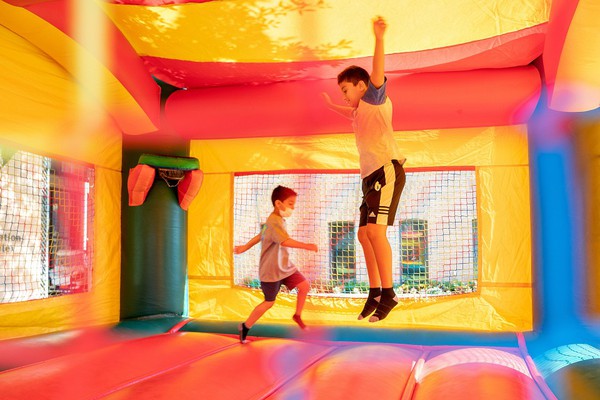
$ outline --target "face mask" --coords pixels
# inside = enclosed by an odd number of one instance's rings
[[[287,208],[284,210],[280,210],[280,215],[285,218],[292,216],[293,210],[292,208]]]

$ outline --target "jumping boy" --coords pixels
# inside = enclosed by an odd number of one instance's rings
[[[246,339],[248,332],[263,314],[269,310],[274,304],[282,283],[290,290],[298,288],[296,311],[292,318],[302,329],[307,328],[301,318],[301,314],[310,287],[308,281],[289,260],[288,247],[304,249],[317,252],[317,245],[300,242],[290,238],[286,230],[284,218],[290,217],[295,207],[297,193],[290,188],[279,186],[273,190],[271,198],[274,209],[268,218],[260,233],[245,244],[234,248],[234,254],[241,254],[260,242],[262,246],[259,265],[259,277],[264,297],[264,301],[255,307],[246,321],[238,326],[240,342],[247,343]]]
[[[342,71],[338,76],[338,84],[348,106],[334,104],[325,92],[323,96],[329,108],[351,119],[359,155],[362,184],[363,198],[360,210],[358,237],[364,252],[370,285],[369,295],[358,320],[371,316],[368,321],[373,322],[383,320],[398,303],[398,299],[393,289],[392,270],[392,251],[387,236],[387,225],[393,225],[399,201],[405,182],[405,173],[403,167],[405,160],[393,136],[392,117],[392,104],[386,93],[386,78],[384,74],[384,34],[387,26],[382,17],[377,17],[373,23],[375,45],[371,76],[363,67],[351,66]]]

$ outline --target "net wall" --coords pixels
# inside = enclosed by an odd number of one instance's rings
[[[91,244],[94,212],[93,197],[94,169],[90,167],[52,159],[26,152],[0,148],[0,302],[5,303],[38,299],[65,294],[88,291],[90,286],[93,251]]]
[[[349,296],[367,294],[369,286],[365,260],[357,238],[359,207],[362,197],[359,174],[347,173],[285,174],[238,175],[234,179],[234,244],[244,244],[257,234],[273,208],[270,198],[273,189],[278,185],[290,187],[298,193],[294,215],[286,220],[288,233],[296,240],[318,244],[318,253],[290,248],[290,259],[311,282],[311,294],[321,294]],[[477,290],[477,262],[478,258],[476,184],[475,169],[462,170],[407,171],[407,179],[394,225],[388,228],[388,238],[392,247],[394,287],[397,293],[406,296],[431,296],[463,293]],[[236,285],[259,289],[258,271],[260,244],[244,253],[234,256],[234,281]]]

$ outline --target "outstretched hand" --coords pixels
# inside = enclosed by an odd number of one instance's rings
[[[322,92],[321,94],[325,102],[328,106],[332,104],[332,101],[328,93],[326,92]]]
[[[307,250],[311,251],[318,252],[318,248],[316,244],[307,244],[306,249]]]
[[[241,246],[235,246],[234,249],[234,254],[240,254],[246,251],[246,249],[244,245],[239,245]]]
[[[381,16],[377,16],[373,21],[373,29],[376,39],[382,39],[384,35],[387,25],[385,21]]]

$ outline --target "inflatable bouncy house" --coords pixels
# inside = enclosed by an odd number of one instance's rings
[[[594,0],[377,0],[89,0],[2,0],[0,9],[0,398],[6,399],[600,399],[600,112],[600,4]],[[361,195],[358,155],[351,122],[327,109],[322,93],[341,104],[337,74],[351,64],[371,70],[374,44],[372,19],[385,17],[385,71],[388,97],[393,103],[393,136],[405,157],[406,183],[395,222],[387,232],[392,251],[394,289],[400,302],[385,319],[374,323],[357,319],[370,289],[364,255],[357,238]],[[238,255],[233,249],[256,236],[272,210],[271,191],[280,184],[298,192],[294,215],[286,223],[293,238],[318,245],[318,253],[292,249],[289,255],[311,284],[302,317],[310,329],[302,330],[292,320],[298,293],[282,288],[273,307],[254,325],[245,344],[238,339],[238,326],[263,299],[258,273],[260,245]]]

